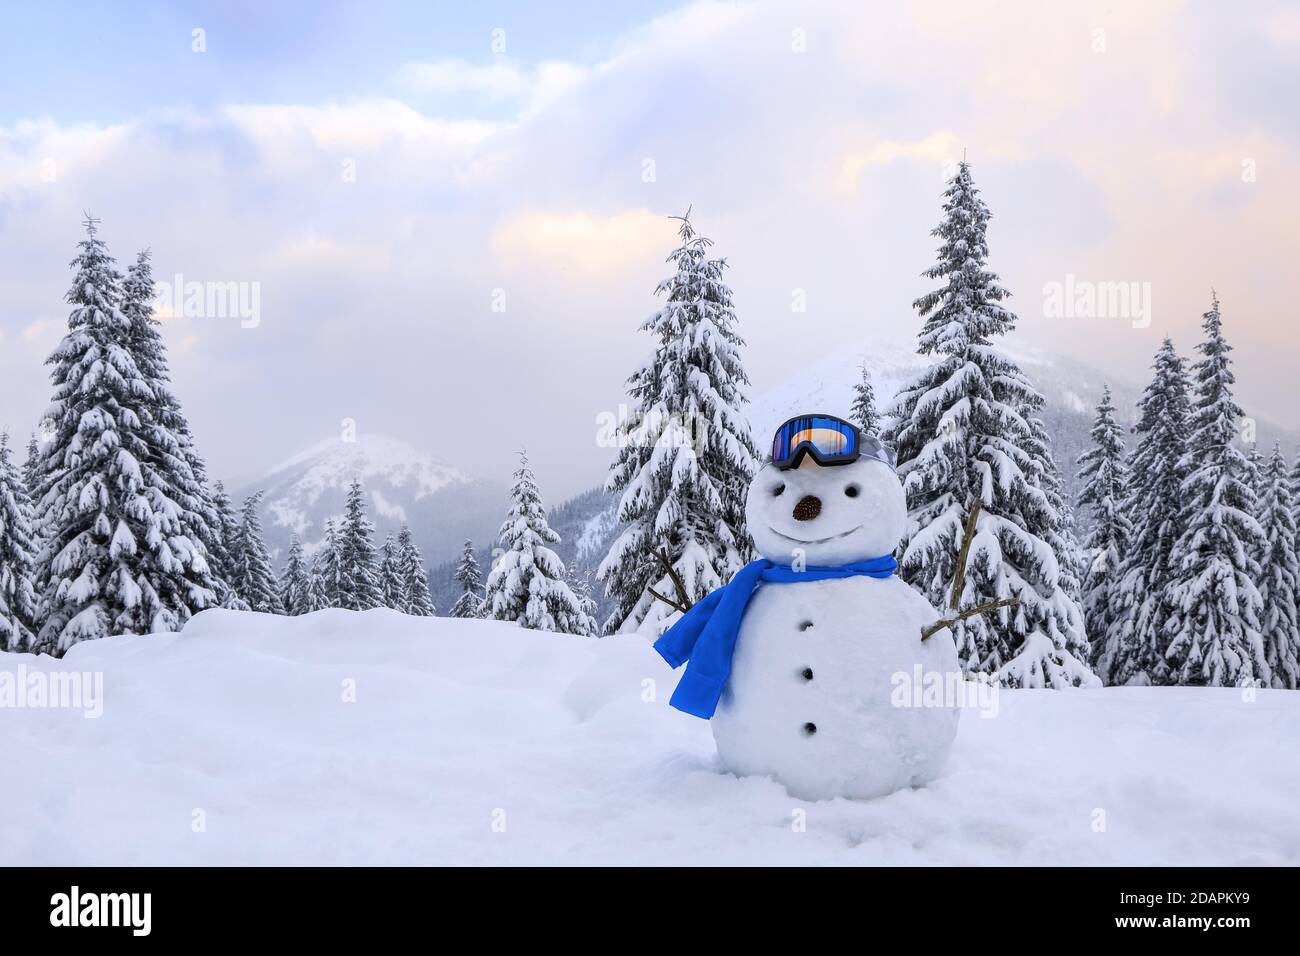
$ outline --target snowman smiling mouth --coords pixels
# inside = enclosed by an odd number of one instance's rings
[[[783,539],[805,545],[818,545],[846,537],[863,528],[861,524],[844,532],[820,539],[803,539],[790,536],[777,531],[769,525],[769,530],[774,534]]]

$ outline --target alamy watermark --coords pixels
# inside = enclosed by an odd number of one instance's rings
[[[654,411],[643,414],[633,414],[626,404],[620,404],[617,410],[598,413],[595,421],[597,446],[603,448],[622,448],[630,446],[652,448],[691,448],[698,456],[706,450],[709,421],[704,417]]]
[[[1135,281],[1108,281],[1102,282],[1078,279],[1072,274],[1067,274],[1063,281],[1049,281],[1043,285],[1043,315],[1048,318],[1114,318],[1130,320],[1134,328],[1144,329],[1150,326],[1152,320],[1151,303],[1151,283]]]
[[[155,310],[174,317],[213,319],[222,318],[237,318],[242,328],[257,328],[261,323],[260,296],[260,281],[186,281],[183,275],[177,273],[172,282],[161,281],[156,284]]]
[[[50,925],[57,928],[108,927],[128,928],[136,937],[149,936],[151,931],[151,892],[86,892],[76,885],[72,885],[69,891],[54,894],[50,899]]]
[[[21,664],[14,670],[0,670],[0,709],[63,709],[82,710],[84,718],[93,719],[103,716],[103,672],[94,672],[29,670],[26,664]]]
[[[918,662],[911,672],[898,671],[891,675],[891,687],[890,704],[895,707],[918,708],[968,708],[977,710],[981,718],[995,718],[1000,711],[1000,685],[996,677],[981,673],[964,674],[960,671],[926,671]]]

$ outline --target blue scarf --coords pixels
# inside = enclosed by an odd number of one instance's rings
[[[762,582],[795,583],[862,575],[884,579],[894,574],[898,564],[891,554],[833,567],[809,567],[796,571],[789,565],[780,565],[765,559],[753,561],[737,572],[728,584],[710,593],[680,618],[653,646],[674,670],[689,660],[689,664],[673,694],[669,704],[683,712],[706,719],[712,718],[730,673],[732,658],[744,612],[753,594]]]

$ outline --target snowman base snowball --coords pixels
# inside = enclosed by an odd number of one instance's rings
[[[949,706],[912,706],[913,694],[896,692],[899,680],[911,687],[918,663],[924,673],[954,673],[960,668],[952,639],[945,631],[922,642],[919,632],[938,617],[927,601],[900,579],[851,578],[760,587],[750,602],[733,657],[731,677],[710,725],[723,766],[739,776],[771,776],[799,799],[872,798],[931,781],[941,773],[957,731],[960,710]]]

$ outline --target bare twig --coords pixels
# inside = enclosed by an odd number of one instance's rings
[[[978,518],[982,505],[981,500],[977,499],[973,502],[965,523],[962,543],[960,547],[953,583],[953,587],[950,600],[950,609],[957,611],[964,586],[966,567],[970,549],[975,533]]]
[[[1015,606],[1019,604],[1019,597],[1008,597],[989,602],[961,611],[950,617],[942,619],[922,629],[921,640],[926,640],[942,629],[951,627],[956,623],[967,618],[996,610],[1003,607]]]
[[[665,569],[675,588],[677,600],[673,600],[648,586],[647,591],[651,596],[684,614],[690,610],[693,604],[688,595],[681,577],[672,564],[666,549],[660,549],[656,556]]]
[[[663,602],[678,611],[685,613],[689,608],[683,607],[675,601],[659,593],[652,588],[647,588],[648,593],[655,598]]]
[[[679,604],[684,605],[687,610],[693,606],[680,575],[673,566],[666,549],[661,549],[658,554],[660,560],[674,584]]]

